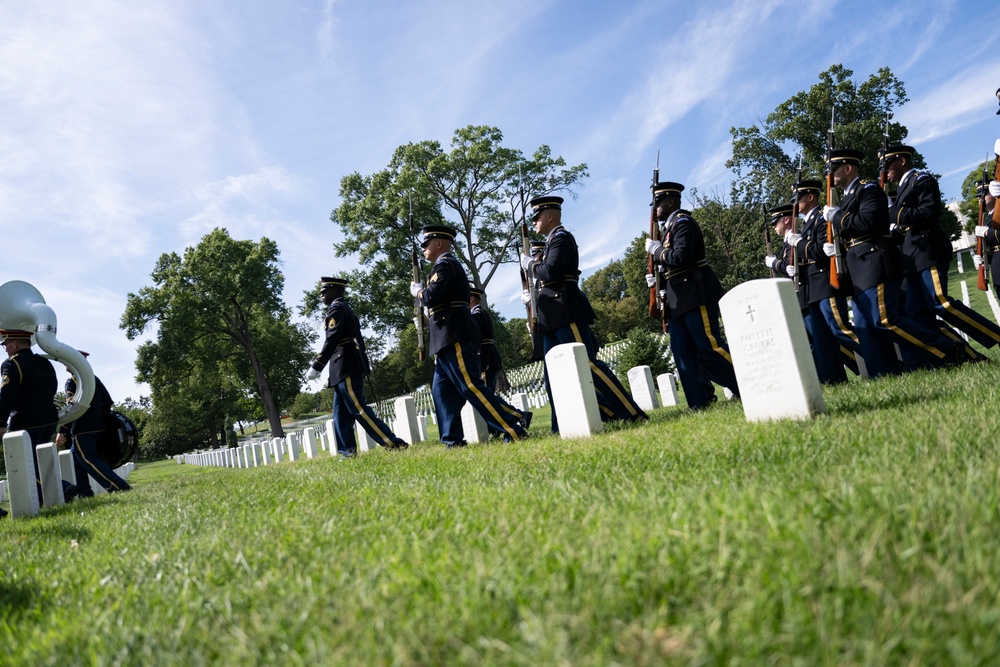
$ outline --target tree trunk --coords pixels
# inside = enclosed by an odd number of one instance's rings
[[[285,437],[280,418],[280,414],[275,404],[274,398],[262,369],[260,362],[255,353],[253,347],[252,340],[248,337],[244,342],[244,346],[247,352],[253,371],[255,379],[268,420],[272,437]]]

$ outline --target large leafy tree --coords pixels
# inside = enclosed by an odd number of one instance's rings
[[[651,331],[659,331],[660,327],[659,323],[647,315],[648,298],[643,294],[641,303],[631,290],[625,271],[626,263],[622,260],[614,260],[584,280],[581,285],[581,289],[587,297],[597,317],[592,329],[600,342],[605,343],[625,339],[634,328],[642,328]]]
[[[967,175],[963,181],[961,195],[959,202],[959,212],[965,219],[964,224],[966,231],[972,232],[974,227],[979,224],[980,202],[977,193],[976,183],[984,179],[984,169],[987,183],[992,179],[995,168],[995,161],[990,160],[981,163]]]
[[[735,173],[744,200],[783,203],[789,202],[791,184],[794,180],[801,155],[803,178],[821,178],[826,164],[827,136],[831,120],[831,112],[835,113],[834,143],[837,148],[851,148],[862,151],[865,156],[861,168],[862,178],[878,178],[878,149],[882,146],[887,113],[889,117],[889,141],[894,144],[903,142],[908,134],[907,127],[892,121],[893,111],[908,101],[903,83],[886,67],[859,84],[852,79],[853,71],[838,64],[821,73],[818,82],[805,91],[796,93],[755,125],[731,129],[733,140],[733,157],[726,163]],[[913,161],[918,168],[924,165],[923,159],[918,152]]]
[[[412,301],[407,289],[412,276],[411,255],[419,228],[428,224],[449,224],[459,230],[454,253],[464,265],[472,283],[485,290],[501,264],[514,260],[520,245],[520,225],[528,198],[555,192],[571,193],[588,174],[586,164],[568,166],[562,157],[553,157],[548,146],[542,145],[528,158],[520,150],[504,146],[501,130],[490,126],[469,126],[455,131],[449,151],[434,139],[398,146],[387,168],[370,175],[350,174],[341,180],[342,204],[332,212],[331,218],[344,234],[344,240],[334,245],[337,256],[357,255],[362,267],[351,274],[354,294],[353,304],[365,327],[384,334],[399,332],[413,316]]]
[[[175,252],[161,255],[151,276],[155,284],[129,296],[120,326],[133,341],[151,325],[156,324],[156,339],[140,346],[137,366],[140,380],[151,384],[153,407],[151,433],[164,442],[203,435],[210,443],[228,439],[233,420],[253,417],[245,408],[246,398],[256,393],[274,436],[283,436],[279,408],[294,399],[311,356],[310,349],[315,336],[306,325],[292,323],[290,310],[279,299],[284,279],[279,269],[279,253],[275,242],[263,237],[259,242],[232,239],[225,230],[216,228],[180,258]]]

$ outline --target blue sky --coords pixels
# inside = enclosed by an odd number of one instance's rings
[[[0,283],[17,278],[35,284],[59,318],[59,340],[92,353],[91,362],[116,399],[149,393],[133,381],[135,347],[117,326],[128,294],[150,284],[149,273],[162,252],[182,252],[217,225],[239,238],[271,237],[279,244],[286,279],[284,300],[294,308],[320,276],[351,267],[351,260],[333,257],[338,231],[329,219],[344,174],[380,170],[399,144],[433,138],[447,145],[455,129],[474,123],[498,126],[509,146],[530,152],[543,143],[573,164],[587,162],[591,175],[575,200],[564,205],[564,221],[579,240],[585,274],[621,256],[629,241],[648,225],[648,184],[657,149],[661,151],[661,176],[706,191],[729,186],[730,127],[752,125],[834,63],[844,63],[859,81],[885,65],[904,81],[911,101],[896,112],[951,200],[965,175],[990,152],[1000,129],[993,93],[1000,84],[1000,44],[995,3],[986,1],[847,2],[832,0],[690,2],[519,0],[492,3],[451,0],[396,2],[337,0],[191,2],[184,0],[48,0],[0,3],[0,227],[4,233]],[[521,314],[516,269],[512,264],[491,283],[491,301],[506,317]]]

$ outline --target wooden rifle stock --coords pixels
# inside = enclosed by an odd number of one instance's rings
[[[648,254],[647,273],[654,275],[654,284],[650,288],[648,311],[650,317],[660,319],[663,331],[667,332],[667,320],[661,290],[661,274],[657,268],[652,254]],[[658,150],[652,178],[651,193],[651,206],[649,236],[651,240],[660,241],[659,227],[656,217],[656,197],[655,188],[659,181],[659,150]]]
[[[424,316],[419,297],[414,297],[414,322],[417,334],[417,339],[418,357],[420,361],[424,361],[426,357],[426,350],[424,338]],[[412,194],[409,199],[408,223],[412,248],[412,278],[413,282],[421,282],[422,280],[419,265],[419,255],[413,233],[413,225]]]
[[[839,235],[835,233],[833,221],[827,220],[827,243],[833,244],[835,249],[834,256],[830,258],[830,284],[833,289],[840,289],[841,285],[840,276],[844,273],[843,262],[840,246]],[[827,139],[827,158],[826,199],[828,207],[833,205],[833,175],[832,152],[834,148],[835,106],[831,111],[831,123]]]

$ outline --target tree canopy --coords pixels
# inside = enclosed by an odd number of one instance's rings
[[[204,237],[196,247],[186,249],[183,259],[175,253],[161,254],[151,275],[154,285],[129,294],[120,326],[133,341],[152,325],[156,328],[155,338],[140,345],[136,364],[139,380],[151,384],[153,408],[147,431],[165,443],[160,449],[189,448],[193,442],[226,442],[234,420],[256,416],[246,413],[248,397],[256,395],[275,437],[283,435],[278,406],[289,404],[298,392],[311,356],[310,347],[316,335],[305,325],[292,323],[290,311],[280,299],[284,278],[278,267],[279,253],[275,242],[263,237],[259,242],[232,239],[226,230],[217,228]]]
[[[520,223],[528,200],[534,196],[558,192],[570,194],[588,176],[586,163],[568,167],[563,157],[553,157],[549,146],[541,146],[528,158],[518,149],[503,146],[503,135],[497,127],[469,126],[456,130],[447,152],[436,139],[398,146],[387,168],[370,175],[350,174],[341,179],[341,204],[331,213],[331,220],[338,225],[345,238],[334,246],[338,257],[357,254],[361,267],[350,275],[356,296],[352,303],[364,326],[384,334],[401,330],[412,317],[412,301],[408,292],[412,266],[410,259],[420,227],[430,224],[448,224],[458,229],[455,251],[474,285],[484,290],[501,264],[515,260],[519,246]],[[408,218],[412,207],[412,227]]]

